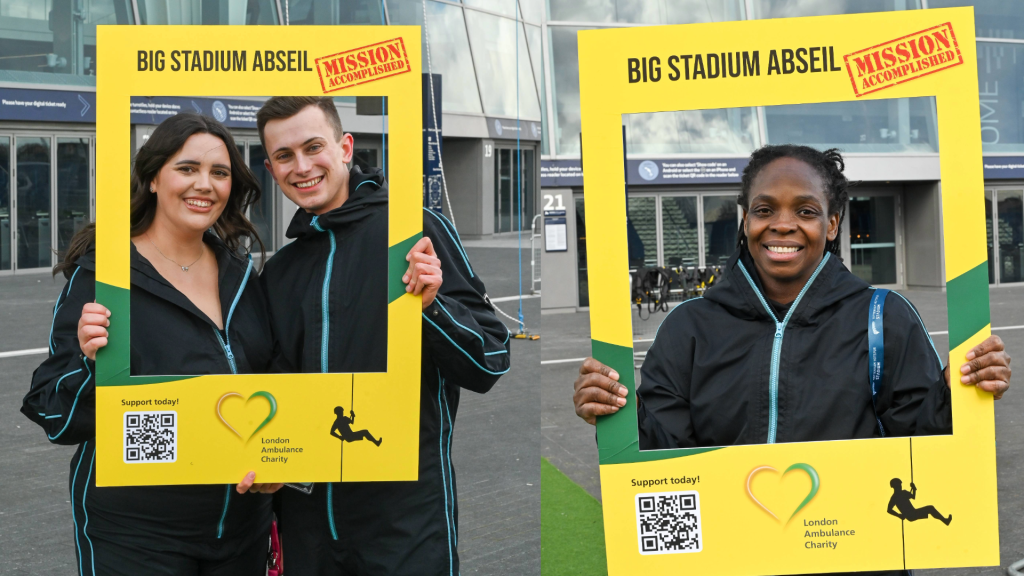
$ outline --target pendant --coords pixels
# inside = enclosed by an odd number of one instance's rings
[[[189,268],[188,266],[181,266],[182,270],[185,272],[187,272]]]

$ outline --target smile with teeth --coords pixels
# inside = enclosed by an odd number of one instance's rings
[[[294,184],[294,186],[301,189],[308,188],[314,186],[322,181],[323,177],[324,176],[320,176],[311,180]]]
[[[794,253],[802,249],[801,247],[795,247],[773,246],[767,246],[766,248],[771,252],[783,254]]]
[[[192,206],[204,208],[212,206],[212,202],[207,200],[191,199],[186,199],[185,202]]]

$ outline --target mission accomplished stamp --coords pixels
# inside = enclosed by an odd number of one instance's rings
[[[933,27],[843,56],[856,97],[874,92],[964,63],[951,23],[947,23]]]
[[[318,58],[315,61],[324,94],[368,82],[385,78],[410,71],[410,63],[402,38],[396,38],[367,46]]]

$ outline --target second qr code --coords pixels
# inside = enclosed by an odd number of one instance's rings
[[[698,552],[702,551],[702,543],[699,496],[697,491],[683,491],[637,494],[635,498],[639,552],[644,555]]]
[[[173,411],[155,411],[151,412],[124,412],[124,448],[123,457],[125,463],[170,463],[176,461],[177,451],[177,413]]]

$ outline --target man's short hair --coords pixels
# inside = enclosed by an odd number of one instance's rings
[[[316,106],[321,110],[333,130],[336,141],[340,141],[344,135],[342,123],[332,98],[328,97],[302,96],[290,97],[275,96],[266,101],[257,113],[257,126],[260,139],[265,149],[264,130],[266,125],[269,121],[289,118],[296,115],[308,106]]]

